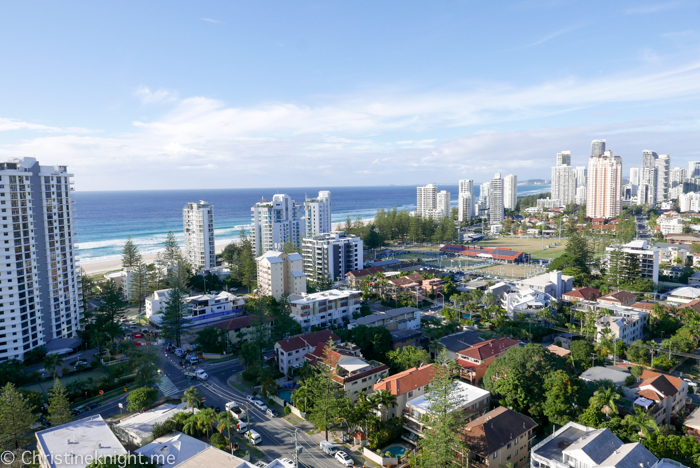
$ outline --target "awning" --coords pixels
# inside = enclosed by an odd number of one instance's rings
[[[648,399],[643,397],[639,397],[634,401],[634,405],[640,406],[646,408],[647,408],[651,407],[654,403],[654,401]]]

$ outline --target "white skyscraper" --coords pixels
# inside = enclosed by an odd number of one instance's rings
[[[451,213],[450,204],[450,193],[444,190],[437,193],[437,198],[436,209],[443,214],[440,215],[440,218],[449,217]]]
[[[611,218],[619,215],[621,210],[622,166],[622,158],[618,156],[613,156],[612,151],[606,151],[602,154],[593,155],[589,158],[588,175],[588,184],[586,196],[586,212],[588,217],[595,218]],[[594,140],[592,147],[592,155],[599,146],[600,140]]]
[[[213,206],[205,201],[201,201],[198,203],[188,203],[183,210],[183,226],[185,237],[185,256],[188,263],[197,271],[203,269],[214,268],[216,265],[216,259],[214,235],[214,225]]]
[[[304,203],[306,231],[306,236],[311,237],[324,233],[328,233],[332,231],[331,212],[331,191],[320,191],[317,198],[311,199],[307,198]]]
[[[417,187],[417,201],[416,216],[421,217],[432,217],[432,213],[437,207],[437,195],[438,187],[432,184],[429,184],[423,187]]]
[[[301,247],[301,241],[305,234],[305,227],[303,219],[301,206],[285,194],[276,194],[271,201],[263,199],[252,207],[252,219],[251,240],[255,249],[255,255],[259,256],[270,250],[283,251],[285,242],[290,242],[297,247]]]
[[[551,200],[558,200],[561,205],[568,205],[575,202],[576,188],[576,179],[575,172],[571,166],[571,156],[570,151],[564,151],[557,154],[557,165],[552,168],[552,180],[551,184],[552,190]]]
[[[55,339],[76,338],[83,312],[80,299],[81,285],[75,261],[72,207],[72,175],[67,172],[66,166],[41,166],[33,157],[0,162],[0,200],[3,222],[0,226],[0,235],[4,240],[4,262],[0,268],[0,323],[0,361],[10,359],[22,359],[27,351],[45,345]]]
[[[516,206],[517,202],[517,175],[510,174],[504,177],[503,188],[504,209],[514,210]]]
[[[688,163],[687,179],[688,178],[700,178],[700,161],[692,161]]]
[[[658,167],[654,166],[642,166],[640,173],[640,181],[637,192],[637,201],[638,205],[647,205],[654,206],[657,202],[657,191],[656,184],[658,177]]]
[[[632,167],[630,170],[630,183],[632,191],[631,195],[636,196],[638,192],[640,177],[640,168],[636,167]]]
[[[657,177],[657,201],[659,202],[669,200],[670,178],[670,155],[664,154],[659,156],[655,162],[658,170]]]
[[[571,151],[563,151],[559,153],[557,153],[557,160],[556,165],[559,166],[571,166]]]
[[[485,182],[480,185],[480,188],[479,201],[484,202],[485,206],[489,206],[489,204],[490,182]]]
[[[584,166],[578,166],[574,169],[574,173],[576,182],[576,187],[587,187],[587,168]]]
[[[489,224],[502,224],[504,220],[503,180],[500,173],[496,173],[494,177],[489,184]]]
[[[459,194],[466,193],[474,194],[473,193],[473,189],[474,185],[473,180],[469,179],[463,179],[459,180]]]
[[[470,220],[473,214],[473,199],[472,194],[468,192],[463,192],[465,193],[460,193],[458,201],[458,222],[466,222]]]
[[[670,178],[670,184],[671,188],[673,188],[683,184],[683,183],[687,177],[687,169],[679,167],[671,169]]]
[[[587,187],[583,186],[581,186],[576,188],[575,204],[578,205],[585,205],[586,203],[586,195]]]

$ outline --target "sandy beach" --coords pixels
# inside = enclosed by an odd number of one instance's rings
[[[87,275],[92,276],[114,271],[121,270],[121,259],[115,259],[113,260],[102,261],[91,263],[81,264],[81,266],[85,271]],[[147,255],[143,256],[143,261],[146,263],[153,263],[157,255]],[[223,251],[226,245],[218,245],[215,247],[217,255]],[[345,223],[336,223],[332,225],[333,230],[337,230],[338,226]],[[364,220],[365,224],[371,222],[374,218]]]

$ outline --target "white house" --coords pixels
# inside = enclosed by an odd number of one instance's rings
[[[319,343],[326,343],[330,340],[339,345],[342,340],[330,330],[322,330],[320,331],[280,340],[275,343],[274,348],[278,361],[279,370],[287,376],[292,374],[295,368],[303,366],[306,361],[303,356],[315,349]]]
[[[537,276],[521,280],[514,283],[520,288],[529,288],[549,295],[557,300],[561,300],[561,295],[568,292],[573,289],[573,276],[563,275],[559,270],[555,270]]]
[[[614,315],[608,316],[603,316],[596,321],[597,337],[599,342],[608,332],[611,339],[618,339],[628,345],[637,340],[643,339],[645,335],[644,328],[648,321],[649,313],[638,311],[624,307],[614,306],[605,307]]]
[[[185,326],[191,326],[204,324],[233,318],[243,313],[244,299],[228,292],[224,291],[221,292],[187,297],[182,301],[185,306],[184,315]],[[146,316],[148,320],[156,325],[160,324],[162,313],[167,302],[170,290],[163,290],[155,291],[152,296],[146,299]]]
[[[502,300],[502,306],[506,311],[510,317],[514,317],[518,314],[534,315],[538,312],[549,306],[554,297],[546,293],[529,288],[525,288],[517,291],[504,294]]]
[[[174,405],[165,403],[150,410],[140,413],[136,413],[121,420],[113,426],[114,433],[125,443],[141,447],[153,440],[153,425],[162,423],[177,413],[185,411],[198,412],[196,408],[187,409],[186,403]]]

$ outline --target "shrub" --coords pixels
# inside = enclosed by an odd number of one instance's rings
[[[210,439],[211,444],[220,449],[225,450],[227,443],[227,439],[220,433],[213,433]]]
[[[628,387],[632,385],[636,382],[636,378],[634,376],[630,375],[626,377],[624,384],[624,386]]]
[[[284,409],[284,413],[287,415],[291,414],[291,408],[289,406],[285,406]]]
[[[177,428],[175,423],[172,419],[168,419],[161,423],[155,423],[153,427],[153,431],[152,431],[154,439],[164,436],[178,429]]]

